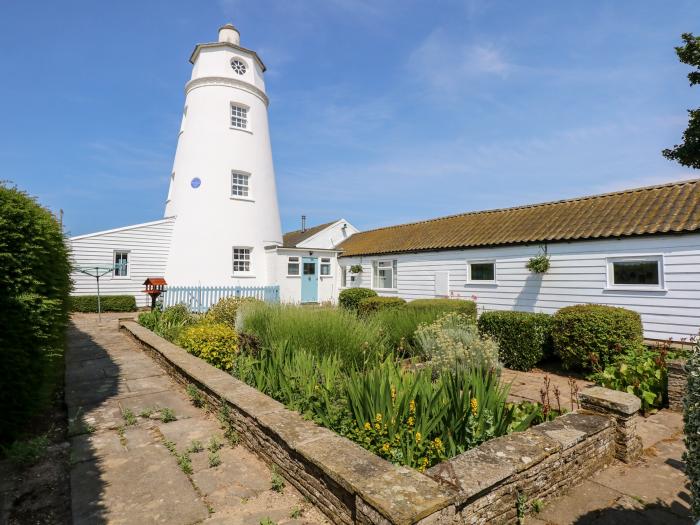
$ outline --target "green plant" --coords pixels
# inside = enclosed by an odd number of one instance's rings
[[[438,306],[427,306],[418,308],[412,308],[406,307],[402,308],[378,310],[371,318],[380,326],[381,335],[388,350],[395,350],[400,356],[411,356],[417,353],[415,334],[418,327],[423,323],[430,324],[446,312],[445,308]]]
[[[303,350],[318,355],[334,354],[346,363],[364,363],[378,355],[383,356],[386,352],[379,325],[374,319],[359,319],[355,314],[344,309],[328,307],[310,308],[288,305],[257,304],[247,305],[241,309],[240,324],[240,331],[254,334],[259,339],[261,348],[272,348],[288,343],[296,350]]]
[[[219,466],[220,464],[221,466],[221,459],[219,453],[215,451],[213,452],[210,451],[208,457],[208,463],[210,468],[214,468]]]
[[[3,454],[15,465],[25,467],[34,464],[45,455],[49,442],[48,438],[44,435],[21,441],[15,441],[10,445],[3,448]]]
[[[195,407],[200,408],[204,406],[205,402],[204,396],[200,390],[196,386],[192,384],[188,384],[186,388],[186,392],[191,402]]]
[[[160,413],[161,419],[163,423],[167,423],[172,422],[177,420],[177,418],[173,410],[167,407],[165,408],[160,409]]]
[[[561,357],[563,365],[567,368],[589,369],[604,368],[615,361],[615,358],[629,348],[636,346],[642,342],[642,324],[639,314],[627,309],[602,305],[577,305],[560,309],[552,318],[552,339],[555,352]]]
[[[479,334],[476,325],[470,316],[455,312],[448,312],[430,324],[421,324],[414,335],[423,357],[435,368],[451,368],[458,364],[465,366],[494,370],[500,370],[498,343],[489,337],[484,337]]]
[[[0,182],[0,351],[2,358],[0,369],[0,411],[3,421],[0,425],[0,443],[9,443],[19,436],[30,418],[50,403],[56,387],[62,379],[65,332],[68,321],[68,296],[71,285],[69,274],[71,270],[67,247],[60,224],[51,213],[22,191]]]
[[[177,454],[176,445],[173,441],[168,440],[166,440],[162,443],[171,454]]]
[[[552,318],[549,314],[512,311],[491,311],[482,313],[478,321],[478,328],[480,333],[490,335],[498,342],[500,359],[506,367],[517,370],[527,371],[533,368],[549,351],[551,344],[551,328]]]
[[[360,300],[357,308],[359,315],[368,315],[376,312],[380,310],[399,308],[403,307],[406,303],[404,299],[397,297],[388,297],[379,296],[375,297],[368,297]]]
[[[227,403],[222,398],[217,417],[219,420],[224,430],[224,437],[232,448],[236,447],[239,443],[239,436],[233,424],[230,413],[230,409]]]
[[[136,424],[137,423],[137,419],[135,415],[131,409],[127,408],[122,411],[122,416],[126,424],[126,425],[131,426]]]
[[[524,525],[527,508],[527,496],[523,493],[518,491],[516,498],[516,516],[518,525]]]
[[[190,353],[223,370],[229,370],[233,368],[235,358],[238,353],[238,335],[234,329],[224,323],[202,323],[186,327],[180,335],[178,343]]]
[[[627,349],[624,353],[618,355],[613,363],[593,374],[590,379],[604,387],[628,392],[640,398],[642,402],[642,411],[647,412],[662,407],[664,402],[667,389],[667,370],[666,366],[667,350],[658,351],[652,350],[641,344]]]
[[[694,348],[688,358],[685,366],[687,373],[687,385],[683,403],[684,407],[684,414],[683,414],[686,450],[682,456],[685,463],[685,471],[690,483],[691,501],[691,513],[696,520],[700,519],[700,339],[698,339]]]
[[[542,253],[529,259],[526,265],[527,269],[534,273],[546,273],[550,268],[550,258],[546,253]]]
[[[194,441],[191,441],[190,445],[187,450],[188,453],[196,453],[200,452],[204,450],[204,447],[201,441],[197,440],[192,440]]]
[[[202,319],[202,316],[191,313],[186,305],[182,304],[178,304],[161,311],[157,309],[151,312],[147,312],[141,313],[138,317],[139,324],[153,331],[162,337],[172,342],[176,342],[181,332],[187,327],[197,323]]]
[[[301,518],[303,514],[303,509],[300,507],[296,506],[292,508],[292,509],[289,516],[291,519],[297,519]]]
[[[458,299],[443,299],[419,299],[413,300],[407,303],[407,307],[410,309],[425,309],[438,310],[443,313],[448,312],[455,312],[464,314],[471,317],[475,322],[477,317],[477,309],[475,301]]]
[[[371,297],[377,297],[378,293],[373,290],[366,288],[356,287],[358,288],[348,288],[341,291],[338,298],[339,306],[348,310],[357,311],[360,300]]]
[[[136,310],[136,301],[134,296],[128,295],[100,295],[100,310],[103,312],[131,312]],[[70,308],[72,312],[94,313],[98,312],[98,300],[97,295],[70,296]]]
[[[360,264],[353,264],[355,265],[351,265],[349,269],[351,273],[355,274],[362,273],[363,269],[362,265]]]
[[[212,436],[208,444],[207,449],[212,453],[216,452],[222,448],[223,444],[214,436]]]
[[[176,455],[178,465],[184,474],[191,475],[193,471],[190,455],[186,453],[181,454]]]
[[[537,514],[541,512],[544,508],[544,501],[540,499],[533,499],[530,504],[532,511]]]
[[[282,493],[285,487],[285,481],[283,477],[277,472],[276,468],[273,468],[271,475],[271,489],[276,492]]]
[[[140,413],[139,414],[140,417],[145,418],[150,418],[153,413],[157,411],[157,409],[151,407],[147,407],[143,409],[142,409]]]
[[[268,517],[266,517],[264,518],[259,521],[260,525],[277,525],[275,521]]]
[[[257,299],[253,298],[247,298],[227,297],[220,300],[210,308],[206,315],[209,320],[213,323],[223,323],[234,329],[236,325],[236,319],[238,311],[241,305],[245,303],[256,302],[261,302]]]

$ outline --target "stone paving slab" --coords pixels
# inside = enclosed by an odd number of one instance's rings
[[[195,439],[206,447],[213,435],[223,444],[223,432],[214,416],[192,406],[182,387],[176,383],[126,335],[119,332],[116,319],[123,314],[103,314],[103,324],[96,323],[96,316],[82,315],[73,317],[66,360],[66,400],[70,420],[82,421],[71,441],[71,479],[73,518],[75,524],[152,524],[192,525],[196,523],[257,524],[267,517],[280,524],[311,523],[327,523],[319,511],[305,501],[293,487],[287,485],[281,494],[272,490],[272,473],[262,461],[242,446],[232,448],[228,445],[218,451],[220,466],[210,466],[208,450],[189,454],[193,471],[190,476],[181,469],[175,456],[165,445],[165,441],[173,441],[177,455],[184,453]],[[175,413],[176,421],[164,423],[156,413],[147,418],[143,410],[168,407]],[[127,425],[123,414],[129,408],[137,418],[133,425]],[[303,509],[299,517],[294,509]]]

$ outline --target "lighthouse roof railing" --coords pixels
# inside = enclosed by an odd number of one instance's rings
[[[264,73],[266,71],[266,67],[256,52],[247,48],[228,42],[214,42],[210,43],[205,43],[197,44],[194,49],[189,60],[193,65],[202,49],[221,47],[228,47],[237,51],[250,54],[255,60]]]

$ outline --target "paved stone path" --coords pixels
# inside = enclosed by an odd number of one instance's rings
[[[517,402],[525,400],[536,402],[541,402],[541,396],[540,392],[544,387],[545,377],[550,381],[549,399],[553,408],[557,408],[555,387],[559,392],[561,408],[572,411],[572,394],[568,376],[560,375],[536,369],[526,372],[512,370],[503,368],[501,378],[503,382],[511,383],[509,401]],[[579,391],[594,383],[578,378],[573,378]]]
[[[225,445],[217,454],[222,464],[210,467],[208,445],[212,437],[226,444],[218,419],[192,405],[182,388],[171,380],[155,362],[141,351],[133,341],[117,329],[117,315],[103,314],[101,326],[94,315],[75,315],[70,330],[66,366],[66,398],[71,434],[71,477],[73,524],[138,524],[165,523],[171,525],[202,523],[206,525],[260,524],[267,518],[279,524],[326,523],[319,511],[304,500],[289,484],[280,493],[272,490],[272,473],[264,463],[242,446]],[[196,439],[206,448],[202,452],[190,452],[191,474],[185,474],[176,455],[186,452]],[[177,420],[165,423],[162,409],[170,409]]]

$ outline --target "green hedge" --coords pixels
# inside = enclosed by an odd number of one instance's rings
[[[552,339],[555,352],[561,357],[563,364],[566,368],[589,369],[602,369],[613,363],[617,355],[643,342],[643,332],[640,314],[630,310],[603,305],[576,305],[560,309],[553,317],[552,326]]]
[[[687,385],[684,400],[684,425],[686,450],[683,456],[686,474],[690,482],[691,500],[691,512],[696,520],[700,520],[700,340],[698,340],[693,351],[686,362],[687,378]]]
[[[370,297],[377,297],[378,294],[373,290],[366,288],[349,288],[341,291],[339,294],[339,306],[349,310],[357,311],[361,300]]]
[[[100,306],[102,312],[131,312],[136,310],[136,304],[135,297],[130,295],[100,295]],[[70,302],[71,312],[95,313],[98,311],[97,295],[85,295],[83,296],[70,296]]]
[[[452,311],[469,315],[476,321],[477,311],[476,303],[470,300],[452,299],[415,299],[407,303],[408,308],[421,309],[430,309],[441,310],[445,312]]]
[[[390,297],[378,296],[376,297],[368,297],[361,300],[358,305],[358,312],[362,315],[366,315],[382,310],[392,308],[400,308],[406,305],[406,301],[404,299],[397,297]]]
[[[492,311],[482,313],[478,321],[478,327],[480,332],[491,336],[498,342],[500,359],[505,366],[512,369],[526,371],[531,369],[548,354],[551,343],[551,332],[552,316],[542,313],[536,313],[513,311]]]
[[[61,377],[66,328],[68,320],[67,300],[70,289],[70,266],[68,252],[60,226],[52,214],[23,192],[0,183],[0,412],[0,442],[8,442],[18,436],[26,426],[28,419],[49,404],[54,389]]]

